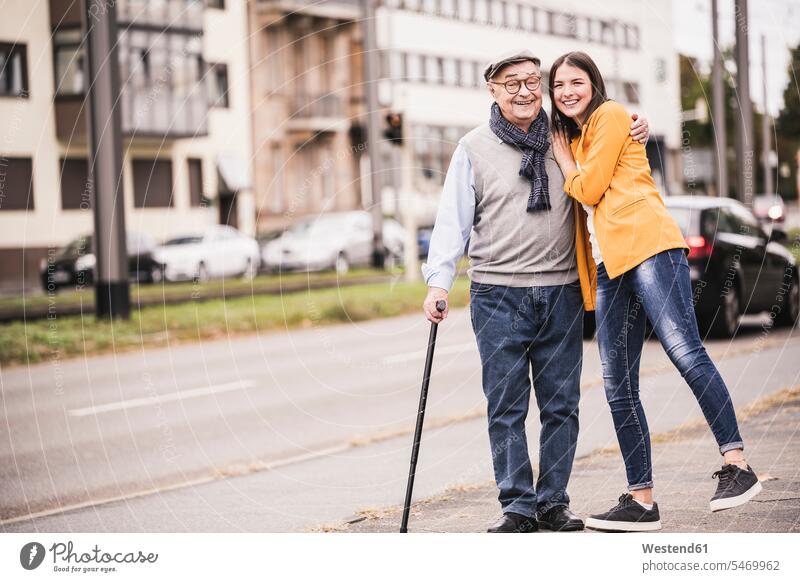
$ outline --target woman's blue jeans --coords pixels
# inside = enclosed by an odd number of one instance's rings
[[[603,370],[605,390],[626,469],[629,490],[653,487],[651,448],[647,422],[639,396],[639,366],[645,336],[646,318],[650,321],[665,351],[693,392],[715,437],[721,453],[743,447],[733,406],[727,387],[703,346],[698,329],[693,304],[688,262],[682,248],[660,252],[616,279],[609,279],[604,265],[598,265],[598,286],[596,312],[598,341]]]

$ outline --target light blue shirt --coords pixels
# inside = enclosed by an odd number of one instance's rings
[[[475,181],[471,161],[460,143],[455,150],[446,175],[435,223],[430,242],[427,262],[422,265],[423,276],[428,286],[441,288],[449,291],[454,281],[458,261],[462,257],[473,226],[475,214]]]

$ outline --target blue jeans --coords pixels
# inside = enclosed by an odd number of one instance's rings
[[[487,400],[488,426],[495,477],[503,513],[512,512],[532,517],[555,506],[570,504],[566,490],[574,459],[578,429],[578,409],[582,360],[583,302],[579,284],[520,288],[471,283],[471,316],[482,364],[483,389]],[[539,455],[539,474],[535,488],[528,449],[525,425],[531,392],[531,369],[541,423]]]
[[[598,266],[598,283],[596,312],[598,341],[603,370],[605,390],[626,468],[629,490],[653,487],[650,437],[646,419],[639,396],[639,367],[645,334],[646,318],[650,321],[665,351],[693,392],[716,439],[721,453],[743,447],[734,410],[727,387],[703,346],[698,329],[693,304],[688,262],[684,250],[674,249],[659,253],[615,279],[609,279],[604,265]]]

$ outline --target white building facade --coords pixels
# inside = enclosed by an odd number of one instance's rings
[[[126,228],[149,235],[157,242],[174,235],[217,223],[233,224],[248,234],[255,234],[255,208],[252,192],[250,104],[246,0],[207,1],[199,0],[117,0],[123,144],[123,180]],[[0,291],[39,290],[39,267],[49,250],[93,231],[86,126],[85,40],[81,27],[81,1],[52,0],[35,3],[6,2],[0,22],[0,59],[6,63],[0,76],[0,137]]]
[[[404,139],[402,147],[386,145],[384,163],[400,168],[385,189],[389,209],[393,193],[407,199],[413,197],[419,220],[431,220],[445,172],[458,139],[470,129],[487,120],[491,101],[482,76],[485,64],[493,55],[520,48],[529,49],[542,60],[544,107],[550,112],[546,83],[551,63],[565,52],[580,50],[592,55],[604,77],[610,97],[622,103],[629,111],[648,116],[652,134],[647,150],[655,178],[663,194],[678,191],[681,181],[680,150],[680,113],[678,55],[672,40],[672,7],[669,1],[612,0],[604,2],[529,0],[382,0],[377,11],[377,36],[382,55],[382,80],[379,95],[382,107],[403,115]]]

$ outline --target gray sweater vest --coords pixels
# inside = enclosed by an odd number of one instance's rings
[[[486,123],[472,130],[460,141],[471,162],[475,183],[476,196],[475,217],[469,245],[470,279],[479,283],[516,287],[559,285],[575,282],[578,278],[575,255],[575,229],[572,203],[563,190],[564,178],[552,154],[552,148],[546,153],[546,170],[548,175],[551,211],[527,212],[527,204],[531,189],[530,181],[519,176],[522,153],[515,145],[502,143]]]

